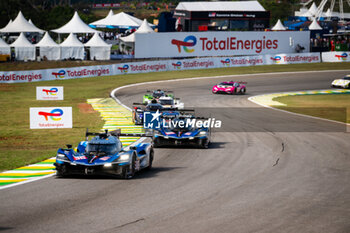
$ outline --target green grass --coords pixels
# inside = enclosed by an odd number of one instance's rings
[[[277,108],[297,113],[314,116],[346,123],[350,123],[350,94],[325,94],[321,95],[311,95],[291,96],[279,97],[272,99],[282,103],[288,106],[277,106]]]
[[[344,69],[350,69],[350,64],[346,63],[324,63],[319,64],[282,65],[228,68],[200,70],[180,71],[165,72],[141,74],[131,74],[114,76],[79,79],[47,81],[32,83],[8,84],[0,84],[0,109],[1,113],[0,122],[0,170],[7,170],[28,164],[37,162],[55,155],[58,147],[62,147],[66,144],[71,144],[75,145],[82,140],[87,126],[90,130],[99,131],[103,125],[98,113],[88,113],[80,112],[78,105],[85,102],[90,98],[108,98],[110,91],[117,87],[128,84],[149,81],[163,80],[207,76],[230,75],[240,74],[289,71],[323,70]],[[73,107],[73,129],[53,129],[29,130],[29,107],[52,107],[56,106]],[[35,100],[35,96],[36,86],[52,86],[50,85],[64,86],[65,96],[65,101],[39,101]]]

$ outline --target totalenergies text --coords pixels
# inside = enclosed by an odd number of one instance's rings
[[[246,39],[248,40],[239,40],[235,37],[229,37],[225,39],[227,40],[218,40],[215,36],[212,40],[206,37],[202,37],[198,39],[201,41],[201,48],[203,51],[220,50],[253,50],[257,53],[261,53],[262,51],[267,49],[268,50],[277,49],[278,47],[278,40],[272,40],[268,39],[267,40],[265,36],[261,39],[255,40]]]

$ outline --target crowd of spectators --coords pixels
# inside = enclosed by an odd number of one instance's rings
[[[311,49],[314,50],[317,48],[321,48],[323,52],[324,51],[350,51],[350,37],[344,36],[336,36],[338,37],[333,37],[315,38],[311,38],[310,41]]]

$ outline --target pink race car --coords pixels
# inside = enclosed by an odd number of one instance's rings
[[[246,88],[245,84],[247,84],[248,83],[244,82],[228,81],[226,82],[221,82],[221,83],[214,86],[213,85],[212,92],[214,94],[220,93],[235,94],[245,94],[246,90]]]

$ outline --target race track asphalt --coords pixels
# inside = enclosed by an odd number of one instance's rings
[[[212,143],[209,149],[173,148],[155,148],[154,168],[150,171],[139,173],[133,180],[124,180],[101,177],[86,178],[80,177],[61,179],[53,177],[34,182],[0,190],[0,231],[11,232],[211,232],[350,232],[350,135],[341,124],[294,115],[270,109],[265,109],[247,100],[250,96],[272,92],[327,89],[333,79],[349,73],[349,71],[331,71],[327,72],[316,72],[238,76],[230,78],[201,79],[140,85],[119,90],[116,95],[124,104],[131,106],[133,102],[140,102],[145,90],[158,88],[171,89],[189,107],[211,108],[216,119],[225,119],[227,129],[223,132],[215,132],[212,136]],[[248,82],[246,95],[213,95],[210,88],[218,82],[231,79]]]

